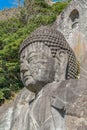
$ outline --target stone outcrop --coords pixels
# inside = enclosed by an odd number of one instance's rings
[[[87,81],[86,82],[87,78],[87,14],[87,1],[85,0],[72,0],[72,1],[66,9],[62,12],[60,16],[59,15],[56,21],[56,24],[54,26],[63,33],[66,39],[74,51],[78,59],[81,64],[80,69],[80,76],[81,80],[79,84],[79,88],[77,89],[81,90],[81,85],[82,87],[84,92],[87,91],[87,86],[84,91],[84,85]],[[69,112],[66,118],[67,123],[68,127],[67,130],[87,130],[87,109],[86,111],[87,103],[87,97],[84,93],[81,97],[75,100],[74,104],[69,105]],[[76,94],[76,90],[77,88],[75,88],[75,92]],[[72,98],[73,100],[73,95]],[[83,116],[80,115],[82,114]],[[75,86],[77,87],[77,85]],[[71,87],[72,89],[72,86]]]
[[[86,52],[81,63],[80,70],[80,78],[86,79],[87,81],[87,52]]]
[[[87,130],[87,109],[86,111],[87,105],[87,81],[85,79],[81,79],[79,80],[74,80],[64,81],[59,85],[56,83],[49,86],[49,84],[46,89],[45,87],[44,93],[46,93],[45,96],[47,95],[51,95],[51,98],[52,106],[56,106],[56,108],[59,108],[61,114],[63,114],[63,111],[66,110],[66,130],[79,130],[84,129],[82,130]]]
[[[11,8],[13,9],[6,9],[2,11],[0,11],[0,21],[7,20],[14,17],[17,17],[20,13],[19,9],[15,8]]]
[[[5,118],[7,122],[6,123],[5,125],[5,119],[2,126],[1,124],[0,125],[0,130],[6,128],[6,130],[9,130],[9,123],[10,121],[12,128],[11,126],[10,130],[28,130],[29,125],[30,125],[28,121],[30,120],[29,118],[29,114],[32,114],[32,119],[33,119],[37,119],[37,114],[42,121],[44,119],[44,115],[47,114],[49,115],[50,111],[48,108],[49,106],[48,97],[50,97],[50,99],[52,107],[56,109],[62,116],[64,115],[65,117],[65,130],[87,130],[87,109],[86,111],[87,105],[87,81],[84,79],[80,80],[70,80],[64,81],[61,83],[54,83],[46,85],[43,89],[41,93],[39,93],[38,97],[35,98],[35,95],[25,88],[21,91],[14,103],[14,106],[10,106],[12,107],[11,109],[9,105],[9,110],[7,111],[5,116],[3,112],[3,117],[6,116]],[[47,128],[49,128],[46,130],[50,130],[52,129],[47,127],[50,126],[50,121],[48,120],[46,121],[42,129],[37,128],[39,129],[37,130],[43,130]],[[43,109],[42,104],[44,104],[45,109]],[[33,105],[33,109],[31,112],[30,110]],[[4,118],[0,118],[0,121],[1,122],[1,120]],[[36,103],[34,104],[33,104],[35,101],[36,99]],[[41,123],[37,120],[37,123]],[[36,123],[35,120],[33,120],[34,122],[35,123]],[[33,128],[36,130],[38,129]],[[12,116],[11,114],[9,113],[12,113]],[[60,129],[63,130],[63,129],[64,128]],[[30,109],[29,107],[30,105]],[[12,111],[13,109],[13,113]],[[38,114],[39,112],[39,116]],[[65,115],[63,114],[65,113]],[[14,129],[13,127],[14,125]],[[38,98],[39,97],[41,98]],[[56,108],[55,107],[56,105]],[[48,113],[45,113],[46,112]],[[9,115],[10,114],[10,117]]]
[[[68,7],[65,9],[64,10],[61,14],[60,17],[59,15],[56,21],[56,26],[57,30],[60,30],[64,35],[70,45],[73,49],[76,54],[77,58],[78,56],[79,61],[81,61],[83,56],[85,53],[87,49],[87,14],[86,16],[87,12],[87,1],[85,0],[72,0]]]

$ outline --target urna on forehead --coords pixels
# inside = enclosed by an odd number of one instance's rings
[[[37,42],[45,44],[46,46],[50,47],[52,54],[55,55],[57,50],[61,49],[59,48],[69,51],[70,49],[70,48],[62,33],[58,31],[57,32],[54,28],[48,27],[41,27],[36,30],[26,39],[24,41],[21,45],[20,48],[19,52],[20,54],[23,50],[24,49],[28,46],[33,43],[37,43],[35,42],[39,43]]]

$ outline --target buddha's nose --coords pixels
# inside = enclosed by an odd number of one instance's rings
[[[22,65],[21,63],[20,71],[23,72],[30,70],[29,69],[29,68],[27,64],[23,63]]]

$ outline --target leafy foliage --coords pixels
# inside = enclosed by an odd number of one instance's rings
[[[68,4],[67,2],[58,2],[54,4],[53,4],[52,8],[54,13],[60,14],[62,11]]]
[[[23,87],[22,83],[20,79],[20,73],[19,64],[18,53],[19,47],[23,40],[29,35],[37,28],[42,25],[45,25],[52,24],[55,20],[57,16],[67,5],[66,3],[57,3],[52,6],[47,5],[43,0],[37,0],[32,4],[33,8],[29,8],[28,10],[24,7],[21,8],[20,15],[18,18],[12,18],[6,21],[0,21],[0,104],[2,104],[6,99],[10,99],[11,95],[12,97],[12,92],[16,92],[22,88]]]

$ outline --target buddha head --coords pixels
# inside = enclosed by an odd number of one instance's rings
[[[59,82],[66,79],[75,79],[78,73],[78,67],[75,55],[62,34],[54,29],[49,27],[40,27],[40,28],[36,30],[26,39],[25,39],[20,48],[20,52],[19,50],[20,56],[20,64],[21,62],[20,69],[21,77],[22,81],[26,87],[27,88],[31,91],[36,93],[40,91],[46,84],[53,82]]]

